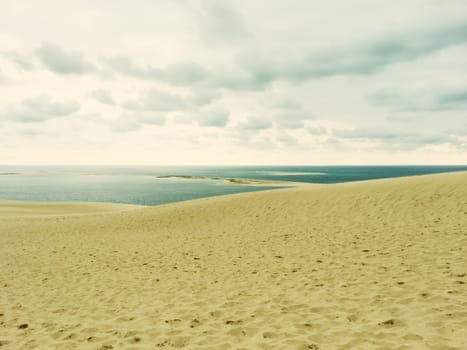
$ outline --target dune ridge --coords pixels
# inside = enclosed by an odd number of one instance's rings
[[[0,349],[340,349],[467,349],[467,172],[451,173],[330,185],[314,185],[216,197],[152,207],[87,204],[62,208],[57,204],[28,204],[0,201]]]

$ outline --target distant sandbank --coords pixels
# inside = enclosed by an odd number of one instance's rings
[[[298,184],[302,185],[305,183],[299,183],[283,181],[260,180],[256,179],[231,178],[223,177],[200,176],[194,175],[161,175],[156,178],[163,179],[171,179],[169,178],[192,180],[206,180],[223,181],[234,184],[243,185],[248,185],[271,186],[297,186]]]

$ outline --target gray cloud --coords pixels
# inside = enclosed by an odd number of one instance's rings
[[[137,100],[130,100],[124,103],[124,107],[131,110],[144,111],[164,111],[168,112],[182,110],[186,109],[188,104],[185,98],[179,95],[169,93],[156,89],[150,89],[146,95],[142,96]]]
[[[98,89],[100,90],[95,90],[90,93],[89,95],[99,102],[103,104],[111,105],[115,105],[116,104],[111,94],[108,92],[102,89]]]
[[[310,134],[315,135],[324,135],[328,133],[327,129],[323,127],[319,126],[308,126],[310,127],[306,127],[306,129]]]
[[[201,91],[193,95],[181,95],[165,92],[158,89],[150,89],[147,93],[136,100],[129,100],[123,104],[126,109],[138,111],[156,111],[171,112],[180,111],[210,104],[210,103],[220,96],[218,94]]]
[[[112,131],[122,133],[130,132],[139,130],[142,128],[143,124],[136,121],[132,118],[130,118],[127,116],[122,116],[112,121],[111,126]]]
[[[434,88],[430,91],[405,92],[388,90],[378,92],[371,95],[368,99],[370,103],[379,106],[385,106],[389,107],[394,111],[406,111],[410,112],[423,111],[463,110],[467,108],[467,88],[453,89],[449,89],[442,91],[437,88]]]
[[[265,79],[256,72],[253,74],[244,70],[240,67],[236,67],[229,69],[224,68],[216,69],[208,69],[196,63],[190,62],[184,62],[166,66],[161,68],[146,64],[138,64],[128,57],[120,57],[118,58],[112,58],[105,61],[115,71],[123,75],[141,79],[167,83],[177,86],[199,86],[214,90],[218,89],[239,90],[262,90],[270,83],[271,79]]]
[[[402,137],[407,138],[412,138],[418,135],[414,133],[403,133],[402,135],[400,131],[377,130],[369,129],[365,129],[357,128],[355,129],[336,129],[332,131],[334,135],[342,138],[359,139],[377,139],[375,140],[384,139],[397,139]]]
[[[190,85],[195,83],[199,83],[207,79],[208,72],[198,64],[191,62],[179,63],[162,68],[154,67],[150,65],[139,65],[135,63],[128,57],[110,58],[106,61],[113,69],[122,74],[143,79],[158,80],[170,83],[176,85]]]
[[[48,120],[68,116],[80,110],[80,104],[74,100],[65,100],[60,102],[51,100],[49,96],[45,95],[40,96],[23,100],[20,106],[15,108],[11,108],[5,112],[6,118],[18,122],[30,123],[31,122],[43,122]]]
[[[393,64],[410,61],[446,48],[455,45],[467,43],[467,24],[464,22],[451,24],[436,28],[421,29],[410,33],[396,34],[347,47],[343,47],[328,51],[308,53],[299,57],[288,57],[283,54],[262,54],[255,51],[244,50],[236,59],[236,65],[229,70],[225,68],[208,69],[197,63],[188,62],[171,65],[163,68],[154,67],[150,65],[137,65],[129,58],[115,58],[107,61],[110,66],[119,73],[143,79],[157,80],[176,85],[197,85],[213,88],[222,88],[232,90],[262,90],[276,81],[306,82],[310,80],[342,75],[366,75],[375,73]]]
[[[226,126],[229,121],[229,113],[227,110],[217,109],[213,110],[205,111],[199,115],[197,119],[200,126],[207,126],[222,127]]]
[[[460,145],[458,138],[446,134],[436,133],[427,134],[425,133],[407,132],[399,130],[384,130],[374,129],[354,128],[356,129],[342,130],[332,130],[332,134],[336,137],[343,139],[349,139],[356,140],[377,142],[385,144],[387,146],[404,146],[410,148],[415,148],[427,145],[443,144],[446,143],[456,145]]]
[[[313,116],[305,112],[297,110],[292,110],[290,111],[286,111],[276,114],[275,118],[275,122],[282,127],[290,129],[297,129],[302,128],[306,125],[304,123],[305,121],[313,119]]]
[[[189,98],[190,103],[196,106],[203,106],[208,105],[217,100],[222,96],[219,92],[211,90],[202,90],[198,89],[195,94],[194,94],[190,97]]]
[[[446,107],[446,109],[450,109],[467,108],[467,87],[465,89],[454,91],[445,92],[441,93],[437,96],[436,101],[437,106]]]
[[[264,118],[254,117],[250,117],[247,121],[238,124],[237,127],[238,129],[248,131],[254,131],[268,129],[272,128],[273,124],[273,123],[270,119]]]
[[[224,67],[216,69],[207,69],[196,63],[191,62],[187,62],[170,65],[162,68],[152,66],[147,64],[139,65],[128,57],[120,57],[106,60],[110,67],[121,74],[141,79],[168,83],[177,86],[200,86],[212,89],[245,90],[262,90],[272,82],[275,78],[275,72],[272,71],[262,72],[259,69],[253,70],[249,67],[244,67],[238,66],[228,69]]]
[[[58,74],[83,74],[95,70],[95,66],[85,60],[83,54],[75,51],[66,51],[61,47],[51,43],[44,42],[35,52],[43,64],[50,70]]]
[[[123,113],[117,118],[111,121],[110,124],[111,129],[116,132],[129,132],[136,131],[142,129],[144,125],[161,126],[165,124],[166,120],[164,116],[153,112],[146,112],[142,111],[144,112]]]
[[[297,140],[295,138],[288,134],[284,132],[282,132],[277,135],[276,134],[275,140],[281,144],[286,146],[293,145],[297,144]]]
[[[237,128],[241,130],[257,130],[270,129],[275,124],[285,129],[299,129],[305,127],[305,121],[313,119],[311,118],[313,117],[305,112],[292,110],[290,111],[283,111],[283,112],[274,114],[270,117],[251,117],[245,121],[237,125]]]
[[[272,106],[271,107],[283,110],[299,110],[301,109],[301,105],[297,101],[287,98],[283,99],[278,100],[280,101],[274,101],[268,105]]]
[[[446,26],[437,28],[420,30],[415,32],[389,36],[351,47],[347,47],[325,52],[311,53],[300,59],[291,60],[287,58],[286,63],[263,58],[256,55],[244,56],[240,61],[241,65],[252,74],[252,79],[262,81],[266,84],[276,80],[304,81],[340,75],[362,75],[371,74],[381,70],[390,65],[397,63],[410,61],[422,56],[427,55],[445,48],[455,45],[467,43],[467,24],[463,22],[450,24]]]
[[[157,114],[153,113],[144,113],[137,116],[137,117],[140,122],[144,124],[154,125],[161,126],[165,124],[166,120],[164,116],[162,115]]]
[[[245,40],[250,35],[245,21],[237,11],[226,2],[217,0],[203,1],[202,6],[196,11],[197,23],[200,27],[202,37],[208,44],[226,44],[233,41]]]

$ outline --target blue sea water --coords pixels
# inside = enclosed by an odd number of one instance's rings
[[[225,181],[208,179],[213,177],[243,179],[253,179],[315,183],[334,183],[437,173],[467,170],[467,166],[262,166],[210,167],[163,167],[105,166],[0,166],[0,198],[27,201],[91,201],[154,205],[192,199],[242,192],[257,191],[272,188],[267,186],[248,186],[230,183]],[[205,178],[158,178],[169,175],[179,175]]]

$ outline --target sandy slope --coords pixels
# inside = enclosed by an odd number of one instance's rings
[[[127,205],[107,203],[70,202],[22,202],[6,200],[0,200],[0,217],[12,217],[39,216],[76,215],[97,213],[121,211],[140,208],[143,206],[131,205]]]
[[[64,215],[63,208],[43,204],[40,210],[51,215],[58,209],[60,216],[32,216],[16,207],[12,215],[7,202],[0,206],[0,349],[384,349],[467,349],[467,175],[458,173],[335,185],[322,185],[227,196],[155,207],[121,207],[122,211],[97,212],[98,207],[65,210],[69,213],[88,212],[80,215]]]

